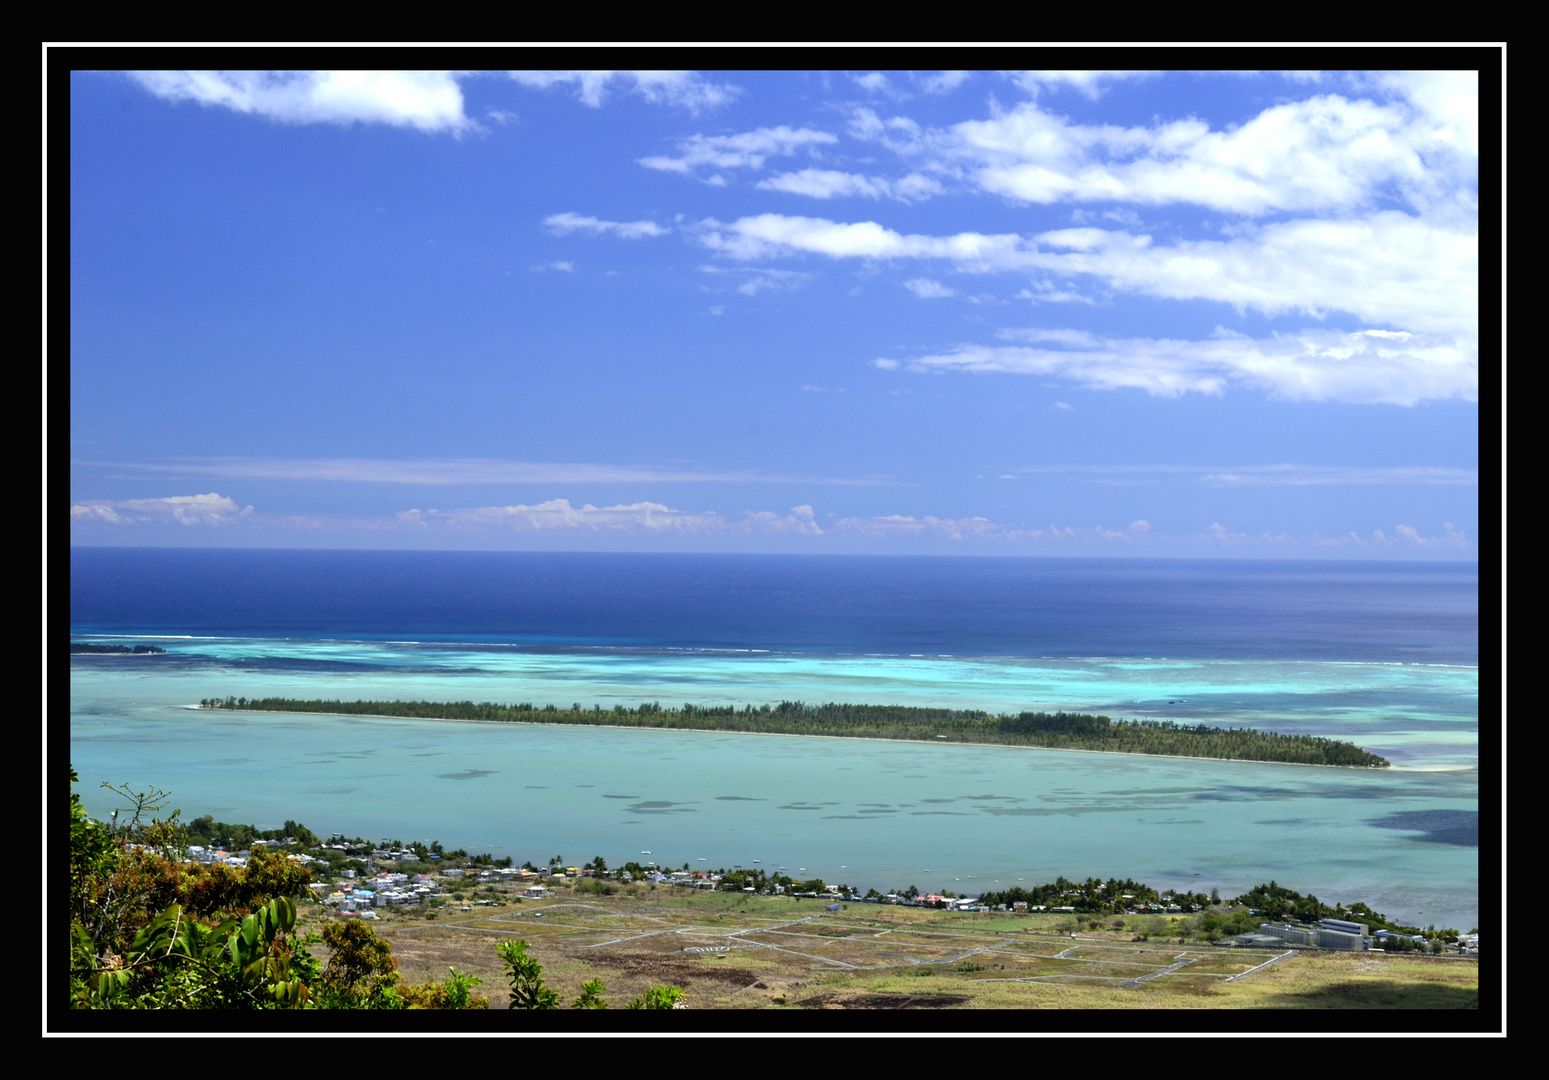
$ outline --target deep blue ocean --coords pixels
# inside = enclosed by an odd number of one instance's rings
[[[75,548],[71,553],[72,633],[344,638],[569,646],[767,650],[851,654],[1064,657],[1160,655],[1204,659],[1350,660],[1476,664],[1478,659],[1478,574],[1476,564],[743,555],[199,550]]]
[[[1462,564],[119,549],[71,551],[71,633],[80,639],[154,642],[164,655],[71,657],[69,754],[89,813],[113,809],[101,781],[172,789],[178,809],[271,828],[293,818],[321,833],[426,839],[522,860],[575,851],[621,863],[645,850],[669,864],[751,865],[755,857],[864,887],[945,886],[961,893],[1023,881],[1116,876],[1237,895],[1271,879],[1329,901],[1364,901],[1396,918],[1468,929],[1479,922],[1479,674],[1477,566]],[[1019,711],[1041,709],[1250,727],[1348,740],[1390,759],[1392,769],[1366,770],[910,742],[197,710],[201,697],[530,702],[555,705],[764,704],[789,699]]]

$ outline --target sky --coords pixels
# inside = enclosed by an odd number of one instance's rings
[[[74,72],[69,79],[70,533],[72,545],[1404,559],[1478,559],[1479,117],[1477,72],[664,72]]]

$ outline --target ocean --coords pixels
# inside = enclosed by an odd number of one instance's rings
[[[429,839],[525,861],[550,857],[780,867],[862,887],[981,890],[1056,877],[1117,876],[1232,895],[1269,879],[1332,902],[1362,900],[1398,919],[1468,930],[1478,922],[1478,574],[1474,564],[126,549],[71,550],[71,632],[77,639],[157,643],[166,656],[72,656],[70,752],[89,811],[107,813],[101,780],[170,789],[183,813],[272,827],[291,817],[319,831],[386,839]],[[529,702],[565,707],[845,701],[1013,710],[1059,708],[1345,738],[1390,759],[1392,770],[1364,771],[995,747],[941,746],[842,739],[196,712],[189,704],[224,695]]]

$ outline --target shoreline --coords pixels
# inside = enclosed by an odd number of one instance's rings
[[[193,703],[182,708],[202,713],[240,713],[253,715],[306,716],[390,720],[414,722],[484,724],[512,727],[593,728],[602,730],[665,731],[689,734],[736,735],[806,739],[830,739],[871,743],[897,743],[927,746],[971,746],[1010,750],[1085,753],[1162,760],[1183,760],[1239,764],[1323,768],[1376,773],[1392,772],[1397,768],[1391,764],[1385,767],[1334,765],[1299,762],[1268,761],[1257,759],[1209,757],[1190,755],[1151,754],[1119,750],[1094,750],[1085,748],[1029,746],[1004,743],[944,740],[876,738],[853,736],[683,728],[672,728],[664,726],[562,723],[549,723],[538,721],[511,721],[432,717],[410,717],[375,714],[325,712],[289,712],[236,708],[210,709]]]

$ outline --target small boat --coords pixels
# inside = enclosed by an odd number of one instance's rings
[[[649,851],[642,851],[641,854],[648,855],[650,855],[654,853],[650,851]]]

